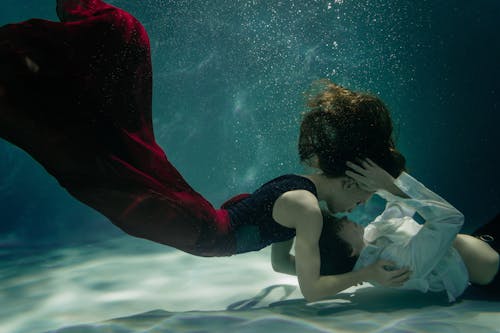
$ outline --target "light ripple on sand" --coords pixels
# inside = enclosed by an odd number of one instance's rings
[[[269,249],[228,258],[200,258],[147,242],[124,237],[103,243],[67,249],[59,249],[22,256],[12,253],[3,255],[0,267],[0,332],[25,333],[50,331],[63,333],[88,332],[260,332],[425,332],[492,332],[500,326],[499,303],[468,300],[452,305],[448,304],[444,295],[426,295],[418,293],[377,290],[373,288],[361,288],[353,295],[354,287],[331,300],[308,304],[302,298],[295,278],[272,272],[269,261]]]

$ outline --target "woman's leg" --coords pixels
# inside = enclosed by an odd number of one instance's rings
[[[22,99],[30,100],[32,96],[31,91],[34,90],[32,84],[37,70],[39,70],[38,65],[24,54],[16,49],[15,45],[7,38],[5,32],[10,26],[0,27],[0,137],[26,150],[28,142],[38,142],[40,138],[33,129],[32,122],[27,119],[26,113],[20,111],[16,106]]]
[[[151,108],[151,69],[147,36],[140,23],[127,13],[98,0],[58,0],[58,11],[63,23],[34,19],[16,24],[11,24],[0,27],[0,80],[4,93],[4,109],[0,114],[0,136],[23,149],[47,168],[62,166],[59,162],[42,161],[46,153],[45,147],[50,146],[52,152],[92,150],[91,146],[117,145],[111,126],[135,132],[139,129],[143,131],[142,136],[152,139]],[[70,19],[80,21],[68,23]]]
[[[6,91],[4,85],[3,86],[0,82],[0,116],[4,111],[5,113],[6,105]]]
[[[0,115],[0,136],[25,150],[40,163],[77,199],[100,212],[129,234],[175,247],[190,253],[208,256],[233,254],[235,249],[234,239],[228,231],[229,221],[226,210],[215,210],[210,203],[192,189],[167,159],[163,151],[155,142],[151,118],[151,96],[152,86],[149,41],[143,26],[128,13],[97,0],[59,0],[57,10],[62,23],[36,20],[0,27],[0,57],[5,57],[8,61],[0,63],[0,83],[5,89],[7,102]]]
[[[57,0],[56,12],[61,22],[69,22],[76,21],[88,18],[105,9],[111,8],[113,7],[100,0]]]

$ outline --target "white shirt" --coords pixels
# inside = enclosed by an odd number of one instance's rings
[[[389,260],[396,263],[397,267],[408,267],[413,271],[409,280],[399,289],[410,289],[425,292],[430,291],[435,292],[446,291],[450,302],[463,293],[468,285],[468,273],[462,259],[452,244],[464,221],[463,215],[450,204],[409,175],[403,172],[394,183],[411,198],[407,199],[397,197],[385,191],[378,192],[387,202],[385,211],[365,228],[364,238],[367,245],[361,252],[353,270],[358,270],[375,262],[379,259]],[[419,224],[413,219],[416,211],[426,221],[424,225]]]

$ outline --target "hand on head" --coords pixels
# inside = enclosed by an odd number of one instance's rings
[[[390,174],[375,163],[370,159],[368,158],[363,160],[358,160],[358,164],[351,162],[347,162],[347,166],[353,170],[347,170],[346,173],[347,176],[355,180],[361,188],[365,190],[370,192],[374,192],[378,190],[386,189],[390,188],[393,184],[395,179]]]

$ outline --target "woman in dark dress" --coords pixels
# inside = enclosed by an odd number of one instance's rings
[[[323,222],[319,202],[324,200],[332,212],[349,210],[368,199],[372,193],[363,188],[353,179],[345,175],[346,161],[369,157],[397,176],[404,168],[404,160],[393,147],[390,113],[378,98],[367,94],[355,93],[329,82],[321,82],[321,88],[311,96],[309,112],[303,118],[299,143],[301,159],[321,171],[312,175],[284,175],[265,184],[252,194],[236,196],[217,210],[184,180],[155,141],[151,119],[152,74],[148,35],[140,22],[128,13],[100,0],[58,0],[57,5],[58,22],[36,19],[0,27],[0,137],[23,149],[44,167],[75,198],[100,212],[116,225],[131,235],[171,246],[195,255],[206,256],[224,256],[261,249],[267,245],[296,237],[296,268],[302,292],[309,301],[333,295],[339,290],[366,280],[374,280],[381,284],[398,285],[408,278],[408,269],[389,272],[383,269],[383,263],[377,263],[360,272],[331,276],[321,276],[318,242]]]

